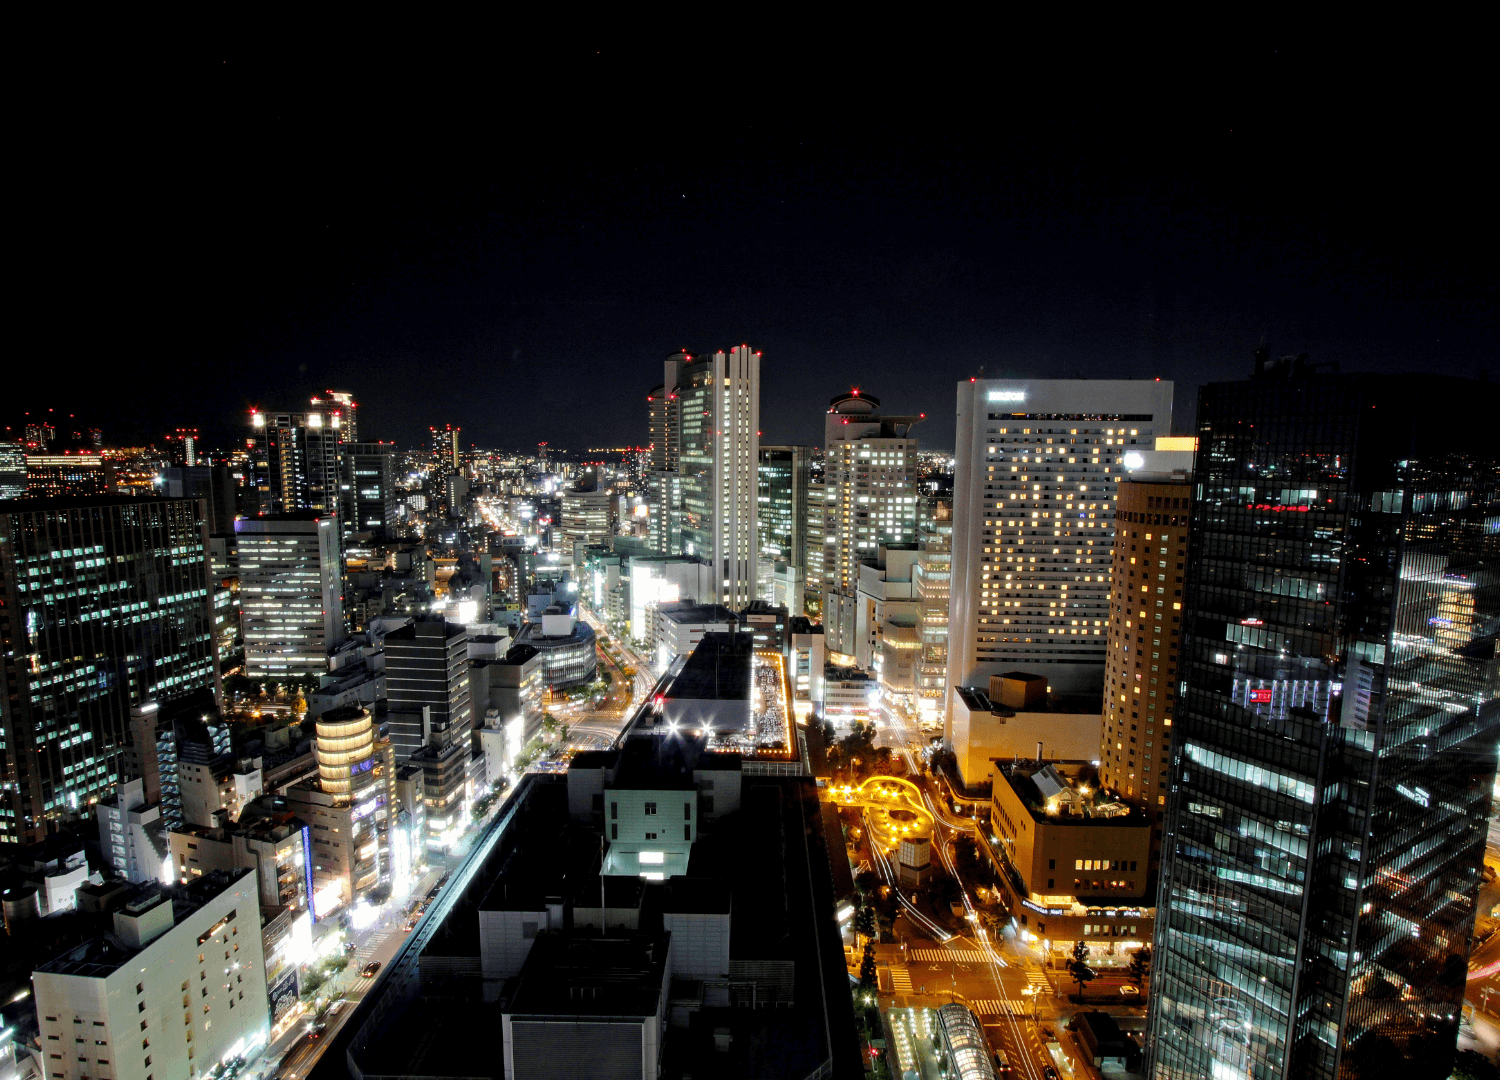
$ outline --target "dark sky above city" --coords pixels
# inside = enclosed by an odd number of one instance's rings
[[[527,67],[430,82],[390,65],[318,74],[255,57],[201,58],[146,76],[131,72],[74,110],[66,139],[40,117],[26,129],[29,207],[17,312],[56,312],[45,338],[63,353],[38,352],[3,407],[5,425],[50,407],[103,426],[111,443],[137,442],[184,425],[227,443],[247,406],[289,407],[328,387],[356,393],[363,435],[417,444],[430,424],[457,423],[476,446],[583,448],[645,441],[645,399],[668,352],[749,343],[761,349],[764,440],[819,443],[827,398],[858,384],[894,411],[928,413],[924,444],[951,447],[955,381],[980,372],[1038,377],[1155,377],[1177,380],[1177,428],[1190,427],[1197,384],[1245,376],[1262,337],[1276,354],[1305,351],[1349,369],[1481,374],[1495,351],[1493,196],[1469,87],[1406,84],[1381,64],[1309,85],[1323,57],[1267,43],[1145,81],[1121,69],[1049,72],[1045,83],[986,72],[917,79],[869,71],[868,84],[806,73],[797,63],[722,59],[723,72],[590,48]]]

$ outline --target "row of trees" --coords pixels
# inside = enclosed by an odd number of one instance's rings
[[[1097,972],[1088,965],[1088,943],[1080,939],[1075,943],[1072,953],[1072,958],[1068,965],[1069,972],[1078,987],[1078,999],[1081,1004],[1084,987],[1097,977]],[[1132,954],[1127,971],[1134,985],[1140,989],[1149,972],[1152,960],[1152,952],[1150,946],[1146,946]]]

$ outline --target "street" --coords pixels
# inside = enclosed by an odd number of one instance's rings
[[[1145,1009],[1141,998],[1123,976],[1102,974],[1088,985],[1085,1005],[1073,1005],[1067,996],[1077,988],[1044,969],[1041,954],[1018,939],[1007,924],[997,939],[982,925],[977,882],[965,880],[952,853],[953,841],[972,832],[972,821],[952,813],[916,760],[929,742],[915,720],[882,703],[877,743],[890,746],[908,768],[905,778],[872,778],[855,790],[828,789],[823,796],[839,805],[862,808],[899,807],[932,829],[934,857],[960,885],[964,915],[958,928],[940,912],[927,913],[899,888],[892,859],[876,844],[868,848],[871,866],[897,897],[899,911],[893,928],[897,943],[876,945],[877,964],[890,972],[881,982],[880,1004],[885,1008],[894,1076],[913,1070],[925,1080],[939,1080],[930,1050],[931,1009],[956,1001],[965,1005],[978,1017],[993,1050],[999,1050],[1019,1078],[1042,1080],[1049,1065],[1064,1077],[1096,1074],[1083,1068],[1073,1071],[1079,1051],[1066,1027],[1075,1012],[1098,1009],[1112,1013],[1123,1029],[1142,1039]]]

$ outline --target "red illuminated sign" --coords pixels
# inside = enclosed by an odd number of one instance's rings
[[[1249,692],[1249,700],[1253,703],[1270,703],[1272,700],[1272,690],[1268,688],[1263,689],[1251,689]]]

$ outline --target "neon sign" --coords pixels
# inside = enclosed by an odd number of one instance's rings
[[[1027,393],[1023,390],[992,390],[988,392],[987,399],[992,402],[1025,402]]]

